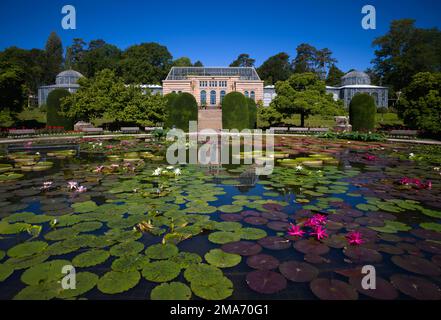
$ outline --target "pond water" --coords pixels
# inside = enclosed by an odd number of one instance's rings
[[[77,140],[82,153],[64,151],[18,152],[2,156],[0,162],[0,299],[62,299],[75,298],[98,299],[419,299],[441,299],[441,184],[439,148],[426,149],[408,145],[368,143],[288,137],[275,140],[276,167],[270,176],[256,176],[251,165],[207,166],[185,165],[169,167],[164,158],[167,143],[141,140]],[[367,264],[376,268],[376,290],[363,290],[361,268]],[[74,265],[76,272],[76,289],[63,290],[59,282],[66,275],[61,272],[64,265]],[[299,235],[290,234],[295,229]]]

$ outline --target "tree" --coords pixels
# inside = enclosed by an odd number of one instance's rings
[[[172,64],[172,57],[167,48],[156,43],[144,43],[139,45],[135,45],[128,48],[123,54],[122,60],[120,62],[120,69],[122,76],[126,83],[143,84],[160,84],[163,79],[165,78],[169,69]]]
[[[80,70],[79,64],[82,59],[84,54],[87,49],[85,48],[86,44],[86,43],[83,39],[79,38],[74,38],[73,40],[73,44],[66,49],[65,66],[66,69],[74,69],[85,73],[84,70]]]
[[[441,73],[437,73],[423,72],[424,73],[419,73],[414,76],[411,83],[404,89],[397,105],[399,115],[403,118],[404,123],[411,128],[424,130],[432,134],[438,135],[441,134]]]
[[[272,106],[267,107],[258,108],[257,111],[257,127],[260,128],[266,128],[276,124],[279,124],[282,120],[282,115]]]
[[[194,67],[203,67],[203,63],[202,62],[198,60],[198,62],[197,60],[194,64]]]
[[[398,91],[407,86],[412,80],[413,75],[420,72],[439,72],[441,69],[441,33],[437,28],[429,29],[421,29],[415,27],[415,20],[410,19],[392,20],[388,33],[383,36],[377,38],[373,41],[373,45],[378,48],[375,51],[376,58],[372,61],[374,65],[374,71],[382,81],[386,85],[392,86],[393,90]]]
[[[291,73],[291,69],[289,59],[289,54],[282,52],[267,59],[257,70],[258,73],[261,79],[265,81],[265,84],[273,84],[279,81],[283,81],[288,79]]]
[[[180,93],[173,99],[169,114],[168,115],[169,119],[165,121],[173,127],[175,127],[185,131],[185,132],[189,132],[189,121],[198,121],[198,109],[196,100],[192,94],[187,93],[183,92],[185,93]]]
[[[57,74],[61,71],[63,60],[63,49],[61,40],[58,35],[53,31],[49,36],[46,43],[45,50],[46,61],[45,66],[45,75],[44,80],[46,84],[51,84],[55,82],[55,78]]]
[[[341,101],[334,101],[332,95],[326,93],[326,89],[325,82],[319,79],[318,75],[314,73],[304,73],[302,74],[293,74],[287,81],[281,81],[276,84],[276,98],[272,101],[271,105],[285,117],[289,117],[297,113],[301,115],[301,126],[304,126],[305,117],[315,114],[330,115],[336,115],[345,113]]]
[[[173,61],[173,66],[180,67],[189,67],[193,66],[192,62],[191,62],[190,58],[186,57],[182,57]]]
[[[24,71],[18,66],[4,63],[0,63],[0,109],[3,114],[9,114],[12,116],[22,110],[26,96],[25,84]]]
[[[316,51],[315,60],[315,70],[319,75],[321,79],[326,79],[326,75],[328,74],[328,70],[338,61],[336,59],[332,57],[332,50],[331,52],[328,48],[324,48]]]
[[[233,61],[230,65],[230,67],[253,67],[255,62],[255,59],[250,58],[250,55],[248,54],[242,53],[244,54],[240,54],[237,59]]]
[[[366,93],[357,93],[352,99],[349,106],[349,118],[351,126],[354,131],[370,131],[374,129],[375,125],[375,118],[377,109],[374,100],[372,96]]]
[[[257,118],[257,109],[256,102],[252,99],[250,98],[246,98],[247,103],[249,122],[249,124],[248,128],[250,129],[254,129],[256,128]]]
[[[246,98],[242,93],[238,92],[229,92],[224,98],[222,104],[222,127],[225,129],[236,129],[240,131],[249,128],[249,119],[248,104]]]
[[[305,43],[301,43],[296,49],[297,54],[295,59],[293,61],[293,71],[296,73],[315,72],[316,60],[316,56],[317,50],[315,47]]]
[[[172,93],[167,94],[164,96],[166,101],[165,111],[166,117],[164,127],[167,128],[172,128],[173,126],[173,118],[174,105],[175,101],[178,96],[179,95],[175,92],[170,92]]]
[[[333,86],[339,86],[341,83],[341,79],[344,75],[345,73],[341,70],[334,64],[333,63],[329,69],[328,75],[326,79],[326,85]]]
[[[73,121],[70,119],[65,117],[64,115],[60,114],[61,109],[61,105],[62,99],[70,95],[69,91],[65,89],[55,89],[48,94],[47,101],[47,126],[58,126],[63,127],[67,130],[73,130]]]

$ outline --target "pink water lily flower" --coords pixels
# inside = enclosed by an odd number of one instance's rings
[[[314,231],[309,234],[312,235],[316,237],[318,241],[328,237],[328,235],[325,228],[321,226],[317,226]]]
[[[288,230],[288,235],[293,236],[303,237],[303,236],[305,233],[301,228],[300,226],[297,226],[293,224],[290,224],[290,226]]]
[[[46,190],[50,189],[50,188],[53,184],[53,182],[51,181],[45,181],[47,182],[43,182],[43,184],[41,188],[39,189]]]
[[[99,173],[101,173],[103,171],[104,167],[105,166],[99,165],[101,166],[97,166],[95,170],[94,171],[94,172]]]
[[[377,160],[377,157],[373,155],[367,154],[365,154],[364,158],[369,161],[373,161]]]
[[[325,215],[319,214],[315,214],[313,217],[314,220],[319,224],[326,224],[327,221],[327,217]]]
[[[77,186],[76,192],[81,193],[86,192],[87,190],[87,188],[83,186],[79,186],[78,188]]]
[[[352,231],[346,235],[346,239],[347,239],[350,245],[360,245],[365,242],[364,241],[362,238],[362,234],[361,233],[356,231]]]

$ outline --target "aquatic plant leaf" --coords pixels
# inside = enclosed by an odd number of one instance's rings
[[[171,257],[168,259],[171,261],[178,263],[181,268],[184,269],[188,268],[191,265],[198,264],[202,262],[202,259],[198,254],[189,252],[179,252],[178,254]]]
[[[60,228],[62,229],[57,229],[47,233],[43,237],[48,240],[53,241],[63,240],[75,237],[80,232],[72,228]]]
[[[401,274],[395,274],[391,276],[391,282],[398,290],[406,295],[414,298],[420,300],[441,300],[441,291],[439,287],[435,284],[423,278],[409,275]]]
[[[208,238],[210,242],[217,244],[222,244],[239,241],[241,237],[241,236],[238,232],[234,232],[218,231],[219,232],[214,232],[209,234]]]
[[[0,251],[0,261],[4,258],[6,254],[5,251],[1,250]]]
[[[312,291],[319,299],[324,300],[358,300],[358,294],[356,290],[350,285],[340,280],[332,279],[319,278],[314,280],[310,283],[310,287]]]
[[[227,277],[221,276],[223,277],[218,278],[216,282],[210,284],[202,282],[195,281],[191,282],[191,289],[195,295],[206,300],[222,300],[227,298],[232,295],[233,291],[233,284]]]
[[[313,266],[309,264],[304,262],[292,261],[287,261],[280,264],[279,269],[282,275],[288,279],[294,282],[309,282],[315,278],[316,278],[319,273],[319,270]]]
[[[441,275],[441,269],[432,262],[423,258],[411,255],[403,255],[401,256],[394,256],[390,259],[394,264],[408,271],[422,275],[433,276],[435,277]]]
[[[44,283],[28,286],[21,290],[18,294],[14,296],[13,300],[50,300],[56,297],[60,288],[60,284],[56,282],[42,282]]]
[[[239,212],[243,210],[243,207],[239,205],[223,205],[219,207],[216,209],[224,213],[234,213]]]
[[[195,282],[207,285],[215,284],[219,279],[223,277],[223,273],[222,273],[221,269],[211,265],[201,263],[199,264],[195,264],[191,265],[185,270],[184,275],[185,279],[190,282]]]
[[[6,280],[14,271],[14,270],[10,265],[6,264],[0,264],[0,282],[2,282]]]
[[[178,254],[179,250],[174,244],[170,243],[165,243],[167,244],[157,244],[149,246],[145,251],[146,256],[151,259],[155,259],[159,260],[166,259],[170,258]]]
[[[151,292],[151,300],[190,300],[192,293],[190,288],[186,285],[180,282],[173,282],[169,283],[163,283],[155,287]]]
[[[427,222],[425,223],[421,223],[420,226],[422,228],[428,230],[436,231],[441,233],[441,224],[439,223],[431,222]]]
[[[278,292],[286,288],[287,282],[285,278],[280,274],[276,272],[267,270],[257,270],[248,273],[246,277],[246,281],[249,287],[253,290],[259,293],[268,294],[273,294]]]
[[[62,268],[67,265],[71,265],[71,262],[66,260],[51,260],[53,261],[44,262],[31,267],[24,272],[21,277],[21,281],[26,284],[31,285],[36,285],[40,284],[44,282],[49,282],[58,280],[65,276],[62,272]]]
[[[110,252],[103,250],[99,250],[93,249],[95,250],[90,250],[80,254],[73,258],[72,262],[75,267],[89,267],[101,264],[105,262],[110,256]]]
[[[56,297],[62,299],[68,299],[76,297],[88,292],[94,288],[98,284],[99,276],[93,273],[89,272],[80,272],[76,274],[76,289],[70,289],[62,290],[58,293]]]
[[[72,204],[72,208],[74,208],[75,212],[80,213],[84,213],[91,212],[97,209],[98,208],[97,204],[93,201],[85,201],[83,202],[79,202]]]
[[[94,231],[99,229],[104,225],[100,222],[94,221],[87,221],[89,222],[84,222],[77,224],[76,224],[71,228],[79,232],[89,232]]]
[[[219,249],[213,249],[204,255],[205,259],[209,264],[210,264],[215,266],[219,268],[226,268],[235,266],[241,262],[241,256],[237,254],[227,253]]]
[[[162,260],[158,261],[151,262],[145,265],[142,271],[143,277],[150,281],[155,282],[167,282],[176,278],[180,274],[181,270],[180,265],[174,262],[167,260]]]
[[[248,240],[258,240],[263,238],[267,236],[267,235],[266,231],[261,229],[255,228],[243,228],[238,230],[237,231],[237,232],[240,236],[241,239]]]
[[[16,258],[20,258],[34,255],[41,252],[47,248],[48,246],[49,245],[45,242],[41,241],[30,241],[32,242],[27,242],[19,244],[9,249],[7,253],[9,257]]]
[[[128,242],[123,242],[118,244],[111,247],[110,252],[111,255],[116,256],[132,255],[138,253],[144,249],[144,244],[140,242],[136,241],[126,241]]]
[[[382,260],[382,256],[378,251],[371,249],[363,247],[359,247],[351,246],[353,247],[348,247],[343,250],[343,253],[348,257],[355,263],[363,263],[367,262],[374,263],[380,262]]]
[[[0,223],[0,234],[9,235],[16,234],[27,230],[27,228],[31,225],[24,223],[18,223],[10,224],[6,222],[2,221]]]
[[[330,249],[329,248],[328,246],[314,239],[307,239],[303,240],[297,241],[293,245],[295,249],[305,254],[311,254],[322,255],[328,253]]]
[[[225,244],[221,247],[223,251],[229,253],[238,254],[242,256],[249,256],[257,254],[262,250],[262,247],[258,244],[254,242],[246,241],[236,241],[238,242],[233,242]]]
[[[274,269],[278,267],[280,263],[278,259],[270,255],[264,254],[257,254],[249,257],[248,257],[246,262],[248,266],[254,269],[261,270],[270,270]]]
[[[143,255],[139,254],[136,254],[132,255],[125,255],[118,258],[113,261],[111,266],[112,270],[122,272],[127,272],[132,271],[141,270],[150,262],[148,258]]]
[[[350,277],[349,280],[350,285],[357,289],[358,292],[367,296],[375,299],[386,300],[395,300],[398,296],[398,292],[391,283],[382,278],[376,276],[375,281],[376,279],[376,286],[374,290],[370,289],[364,289],[362,286],[362,280],[363,276],[359,275],[358,277]]]
[[[216,229],[222,231],[236,231],[242,228],[242,224],[238,222],[220,222],[216,224]]]
[[[121,293],[126,291],[136,286],[139,282],[141,277],[139,271],[122,272],[110,271],[105,274],[98,280],[97,287],[101,292],[108,294],[112,294]]]

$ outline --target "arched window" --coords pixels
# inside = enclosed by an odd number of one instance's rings
[[[251,99],[254,100],[255,100],[255,92],[253,91],[251,91],[250,96]]]
[[[211,105],[215,105],[216,103],[216,91],[212,90],[210,93],[210,103]]]
[[[200,101],[201,105],[206,105],[206,91],[204,90],[202,90],[200,94]]]
[[[224,97],[226,93],[223,89],[220,93],[220,98],[221,104],[223,101]]]
[[[249,98],[247,97],[249,97],[249,92],[247,91],[244,92],[245,97]]]

